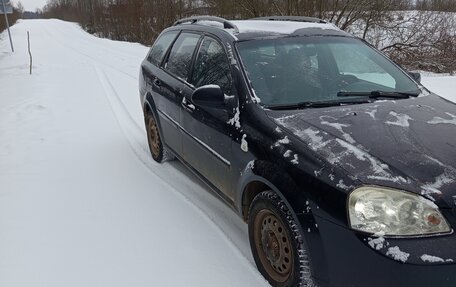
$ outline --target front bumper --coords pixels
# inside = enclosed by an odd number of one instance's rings
[[[357,234],[351,230],[316,216],[316,223],[314,229],[304,229],[314,270],[313,274],[319,287],[410,287],[428,287],[432,286],[445,287],[456,287],[456,234],[436,237],[399,239],[386,238],[381,244],[374,244],[380,241],[371,242],[372,238]],[[436,260],[437,256],[445,261],[443,262],[429,262],[429,258]],[[303,217],[301,223],[304,227],[307,223]]]

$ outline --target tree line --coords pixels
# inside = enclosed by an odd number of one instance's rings
[[[456,2],[453,0],[417,0],[415,5],[417,9],[424,10],[441,11],[445,11],[456,12]]]
[[[139,42],[150,46],[161,31],[180,18],[196,15],[214,15],[229,19],[244,19],[272,15],[296,15],[318,17],[333,23],[343,30],[351,32],[375,45],[395,60],[411,69],[420,69],[438,72],[456,72],[456,53],[455,16],[449,12],[456,11],[456,1],[451,0],[287,0],[118,0],[49,0],[43,11],[43,17],[57,18],[80,23],[84,29],[99,36],[118,40]]]

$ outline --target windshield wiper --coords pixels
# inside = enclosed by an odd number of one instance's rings
[[[346,105],[352,104],[356,104],[369,103],[369,101],[365,100],[350,100],[348,101],[318,101],[314,102],[310,101],[296,103],[290,104],[285,104],[271,105],[265,106],[265,108],[273,110],[291,110],[296,109],[315,108],[328,107]]]
[[[361,92],[357,92],[341,91],[337,93],[338,98],[339,97],[346,97],[359,96],[373,98],[373,99],[382,98],[404,99],[406,99],[410,97],[417,97],[420,95],[416,93],[406,92],[387,92],[383,91]]]

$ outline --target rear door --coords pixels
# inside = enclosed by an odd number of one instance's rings
[[[159,36],[159,37],[155,42],[146,59],[142,64],[142,73],[144,77],[144,82],[146,86],[146,90],[149,91],[156,106],[161,108],[157,110],[170,110],[171,108],[167,108],[169,101],[165,96],[164,91],[161,84],[166,76],[166,74],[161,67],[167,53],[180,31],[171,31],[169,32],[165,32]],[[165,132],[162,137],[166,144],[176,150],[176,143],[177,141],[181,147],[181,137],[178,136],[176,128],[169,124],[169,122],[161,119],[160,117],[159,121],[163,131]]]
[[[184,127],[183,142],[183,154],[184,158],[187,162],[207,179],[226,196],[229,200],[233,200],[231,193],[230,195],[231,183],[231,165],[230,161],[231,155],[231,141],[230,132],[232,127],[229,123],[233,113],[232,108],[222,109],[197,107],[191,101],[191,95],[195,88],[211,84],[219,85],[226,96],[232,96],[232,80],[228,58],[222,45],[215,39],[211,37],[205,36],[202,41],[197,55],[195,59],[194,67],[189,81],[194,87],[185,86],[184,91],[185,97],[182,103],[181,125]]]
[[[184,84],[189,74],[194,52],[201,36],[201,34],[182,32],[175,41],[161,70],[153,81],[154,90],[157,90],[160,96],[154,99],[158,113],[160,118],[160,122],[165,143],[178,155],[182,155],[182,132],[179,125],[180,121],[180,113],[182,98],[182,91]]]

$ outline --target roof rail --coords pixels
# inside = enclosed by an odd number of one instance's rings
[[[226,19],[214,16],[191,16],[193,17],[184,18],[177,21],[173,24],[173,26],[180,25],[180,24],[189,23],[193,24],[199,21],[213,21],[215,22],[222,23],[225,29],[234,29],[236,33],[237,32],[240,32],[239,31],[236,25]]]
[[[268,16],[264,17],[259,17],[248,19],[251,20],[258,20],[277,21],[289,21],[302,22],[321,23],[327,23],[327,22],[321,19],[313,17],[297,16]]]

